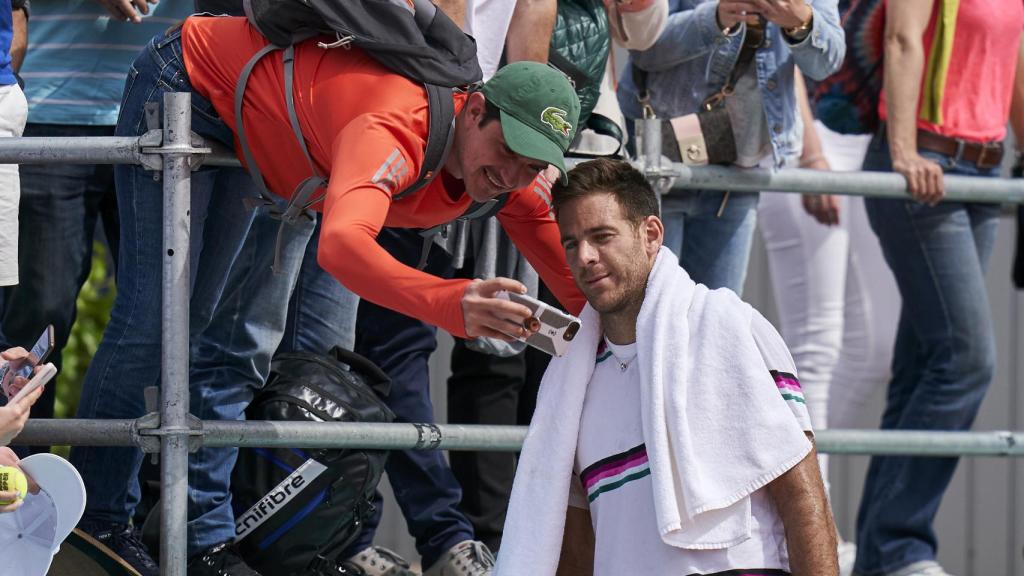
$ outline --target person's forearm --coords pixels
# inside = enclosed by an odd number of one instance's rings
[[[921,14],[913,14],[908,6],[903,14],[896,14],[887,21],[885,34],[883,87],[887,113],[887,130],[891,155],[897,161],[917,154],[917,120],[922,79],[925,65],[925,58],[920,21]],[[924,10],[923,6],[918,5],[915,10]],[[908,20],[913,16],[913,22],[902,23]]]
[[[541,279],[558,300],[563,309],[574,315],[579,315],[587,303],[585,298],[579,289],[565,260],[565,254],[562,248],[557,224],[546,215],[547,206],[538,194],[531,192],[527,194],[518,194],[508,202],[503,210],[497,216],[500,223],[519,251],[537,272]]]
[[[784,526],[790,565],[790,573],[794,576],[833,576],[838,574],[837,544],[836,531],[818,465],[816,449],[812,451],[799,463],[767,486],[768,492],[778,511]]]
[[[439,8],[461,29],[465,30],[466,0],[434,0],[435,5]]]
[[[838,12],[834,2],[818,2],[813,4],[813,18],[812,29],[808,36],[798,43],[789,45],[796,67],[807,77],[819,81],[838,71],[842,64],[847,48],[845,35],[841,26]]]
[[[518,0],[511,20],[506,38],[506,53],[508,62],[525,61],[548,62],[552,32],[557,18],[557,0]]]
[[[803,149],[800,161],[800,166],[807,166],[823,158],[823,151],[820,139],[814,124],[814,119],[808,99],[806,86],[802,74],[796,69],[794,78],[797,102],[803,125]]]
[[[558,567],[555,576],[593,576],[595,539],[589,510],[569,506],[567,510],[565,527]]]
[[[1024,38],[1022,38],[1022,42],[1019,50],[1012,96],[1012,100],[1010,114],[1010,123],[1015,137],[1017,149],[1024,150]]]
[[[10,49],[10,54],[12,62],[12,67],[14,72],[19,72],[25,57],[27,48],[28,28],[27,16],[24,9],[16,9],[12,11],[13,23],[13,34]]]

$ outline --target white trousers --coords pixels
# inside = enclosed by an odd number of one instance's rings
[[[840,197],[840,225],[831,227],[820,224],[804,211],[799,193],[762,193],[758,211],[759,223],[766,246],[775,297],[781,320],[780,330],[793,355],[814,428],[846,428],[855,424],[871,394],[889,381],[893,345],[900,309],[900,299],[894,279],[883,257],[879,243],[869,225],[862,197]],[[824,153],[834,171],[860,171],[871,136],[849,136],[833,133],[816,121]],[[821,457],[822,469],[827,481],[827,458]]]
[[[20,184],[18,165],[13,164],[0,165],[0,287],[18,284],[18,251]],[[0,137],[21,137],[27,120],[27,101],[20,87],[16,85],[0,86]]]

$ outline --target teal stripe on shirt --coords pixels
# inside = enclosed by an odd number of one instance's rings
[[[30,41],[21,74],[26,83],[25,93],[29,103],[29,123],[111,126],[115,124],[127,72],[137,55],[151,39],[193,12],[193,2],[189,0],[164,0],[151,8],[151,13],[139,25],[111,20],[104,9],[95,0],[33,0],[30,24]]]

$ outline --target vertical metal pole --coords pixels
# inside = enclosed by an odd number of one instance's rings
[[[640,151],[645,172],[649,175],[661,173],[662,144],[662,127],[660,119],[651,117],[637,120],[637,123],[641,126],[642,134],[642,148]]]
[[[190,218],[190,158],[187,151],[190,147],[190,93],[166,93],[164,97],[163,140],[163,193],[163,283],[161,401],[161,497],[162,503],[160,565],[164,576],[186,576],[187,548],[188,456],[189,371],[188,353],[190,273],[189,268]],[[181,148],[184,152],[174,153],[173,148]]]

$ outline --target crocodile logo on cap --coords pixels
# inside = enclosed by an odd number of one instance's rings
[[[573,127],[566,119],[567,111],[554,107],[546,107],[541,114],[541,121],[562,135],[568,137]]]

